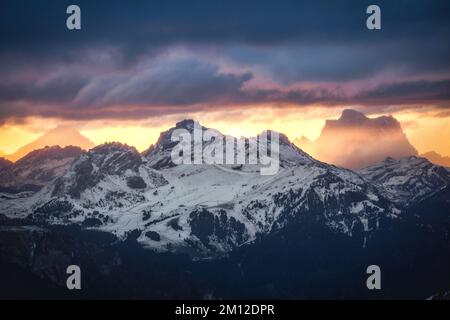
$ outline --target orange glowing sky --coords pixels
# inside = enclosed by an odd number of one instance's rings
[[[118,121],[94,120],[86,122],[72,122],[55,119],[31,118],[20,124],[7,123],[0,127],[0,151],[5,154],[12,153],[22,146],[32,141],[45,132],[60,125],[72,125],[97,145],[105,142],[116,141],[135,146],[140,151],[144,150],[157,140],[160,132],[171,127],[178,121],[185,118],[193,118],[198,120],[205,126],[215,128],[226,134],[237,136],[252,136],[265,129],[272,129],[286,134],[293,141],[303,135],[312,140],[316,139],[319,135],[326,119],[337,119],[344,107],[337,107],[333,108],[316,106],[299,108],[293,107],[275,108],[266,106],[241,109],[235,108],[229,111],[216,111],[202,112],[180,115],[163,116],[158,118],[150,118],[137,121]],[[440,115],[431,108],[425,109],[393,112],[392,115],[401,122],[403,129],[410,141],[420,153],[435,151],[444,156],[450,156],[450,118]],[[369,114],[370,118],[381,114]]]

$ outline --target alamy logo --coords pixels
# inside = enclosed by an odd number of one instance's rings
[[[379,6],[375,5],[371,5],[367,8],[366,13],[371,15],[366,19],[366,25],[369,30],[380,30],[381,28],[381,10]]]
[[[81,288],[81,270],[79,266],[77,265],[71,265],[67,267],[66,272],[66,273],[70,275],[67,279],[66,281],[66,285],[69,290],[71,290],[75,289],[80,290]]]
[[[66,27],[70,30],[80,30],[81,28],[81,10],[79,6],[77,5],[71,5],[67,7],[66,12],[66,13],[71,15],[67,17],[66,23]]]
[[[375,289],[380,290],[381,288],[381,270],[379,266],[377,265],[371,265],[367,267],[366,272],[366,273],[370,275],[367,279],[366,284],[366,285],[369,290],[373,290]]]
[[[254,138],[243,138],[237,139],[230,136],[224,136],[215,130],[202,128],[198,122],[194,121],[193,129],[192,131],[182,128],[175,129],[172,133],[171,138],[171,142],[180,142],[172,149],[171,156],[173,164],[218,164],[229,165],[260,164],[260,175],[273,175],[277,173],[279,169],[279,133],[270,130],[270,139],[267,131],[266,131]]]

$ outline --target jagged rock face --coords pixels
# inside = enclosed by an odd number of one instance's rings
[[[408,157],[397,160],[392,158],[388,158],[378,164],[367,167],[359,171],[361,175],[379,187],[385,195],[388,198],[393,202],[403,206],[407,206],[412,203],[419,201],[444,188],[450,184],[450,171],[443,167],[433,164],[424,158],[416,157]]]
[[[63,148],[57,146],[53,146],[33,151],[18,161],[0,170],[0,185],[4,191],[15,192],[27,190],[38,190],[60,176],[64,174],[74,160],[84,152],[80,148],[71,146]]]
[[[176,126],[162,133],[161,134],[156,144],[152,146],[142,154],[148,166],[158,170],[174,167],[175,165],[172,161],[172,151],[179,142],[171,139],[175,130],[180,129],[184,129],[193,135],[195,126],[204,133],[208,128],[202,126],[196,121],[188,119],[177,123]],[[278,132],[279,140],[279,153],[272,152],[271,145],[272,134],[270,130],[261,132],[266,134],[267,140],[267,145],[262,145],[265,152],[267,149],[267,156],[276,157],[278,158],[282,167],[293,165],[300,163],[308,163],[312,161],[312,158],[289,141],[286,135]],[[240,170],[247,171],[259,170],[259,165],[249,165],[248,163],[250,148],[249,140],[245,138],[238,138],[228,137],[222,134],[218,130],[213,130],[217,135],[216,139],[221,139],[224,147],[224,160],[226,157],[226,152],[225,147],[227,138],[234,138],[233,156],[236,162],[234,166],[232,163],[229,167],[239,167]],[[239,140],[243,143],[245,150],[246,164],[242,165],[237,163],[237,142]],[[191,160],[194,160],[196,149],[194,138],[191,135]],[[202,152],[215,140],[208,140],[206,141],[201,141],[200,152]],[[259,151],[260,144],[260,140],[256,139],[256,147]],[[261,155],[257,153],[258,163]]]
[[[77,222],[86,227],[100,228],[107,224],[116,223],[121,219],[123,214],[129,213],[132,207],[147,202],[145,192],[152,193],[154,188],[168,183],[161,174],[150,168],[143,166],[141,156],[135,148],[118,143],[109,143],[96,147],[83,154],[71,164],[66,173],[36,195],[35,200],[31,208],[31,217],[38,220],[53,221],[61,221],[65,223]],[[24,212],[15,207],[15,211]],[[17,200],[12,202],[17,205]]]
[[[122,174],[127,170],[137,171],[142,162],[139,154],[135,148],[119,143],[107,143],[91,149],[86,155],[87,160],[91,160],[92,165],[96,167],[100,173],[112,175],[118,175]]]
[[[341,116],[338,120],[327,120],[319,138],[309,148],[311,154],[319,160],[352,169],[359,169],[383,160],[387,157],[398,158],[409,156],[417,155],[417,150],[412,146],[403,132],[399,122],[391,116],[383,116],[376,118],[368,118],[363,114],[354,110],[344,110]]]
[[[171,158],[171,153],[173,149],[179,142],[171,139],[173,132],[178,129],[184,129],[193,134],[194,129],[195,121],[190,119],[186,119],[177,123],[175,127],[161,133],[159,138],[155,145],[151,145],[149,149],[148,149],[142,153],[143,157],[147,160],[147,165],[155,169],[160,169],[169,168],[175,166]],[[197,123],[202,130],[207,130],[207,128],[201,126]]]
[[[314,164],[289,170],[273,184],[255,190],[254,196],[250,196],[246,206],[242,211],[249,220],[254,222],[257,228],[262,231],[271,231],[281,229],[295,221],[300,221],[308,217],[313,217],[313,220],[319,221],[334,231],[351,236],[358,235],[363,237],[378,229],[380,220],[387,218],[395,217],[397,211],[378,190],[352,172],[325,165]]]
[[[57,180],[52,193],[53,196],[61,196],[67,194],[72,197],[79,198],[82,192],[90,188],[94,187],[107,176],[120,176],[126,173],[136,173],[142,163],[141,156],[134,147],[130,147],[119,143],[108,143],[94,148],[80,157],[73,164],[70,171],[63,177]]]

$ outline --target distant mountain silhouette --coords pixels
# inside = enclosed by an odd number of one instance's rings
[[[427,158],[432,163],[446,167],[450,167],[450,157],[446,157],[441,155],[434,151],[431,151],[420,155],[422,156],[421,157]]]
[[[301,147],[301,149],[309,154],[312,154],[313,150],[313,142],[306,137],[305,136],[301,136],[301,137],[294,140],[294,144],[297,146]]]
[[[51,130],[41,136],[32,142],[20,148],[14,153],[4,157],[11,161],[16,161],[23,157],[29,153],[34,150],[41,149],[47,146],[58,146],[62,147],[71,146],[77,146],[85,150],[90,149],[95,146],[94,143],[84,136],[80,134],[77,130],[69,127],[58,127]]]
[[[376,118],[368,118],[363,113],[349,109],[345,109],[340,118],[336,120],[327,120],[319,138],[312,143],[308,143],[304,138],[296,141],[298,146],[304,149],[316,158],[322,161],[352,169],[359,169],[365,167],[383,160],[387,157],[398,158],[418,155],[417,150],[411,145],[397,120],[391,116],[383,116]]]

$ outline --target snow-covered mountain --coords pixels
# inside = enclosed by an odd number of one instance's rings
[[[390,157],[379,163],[362,169],[358,172],[367,180],[378,186],[385,196],[393,202],[403,207],[417,202],[441,190],[450,185],[450,170],[444,167],[433,164],[424,158],[412,156],[396,160]]]
[[[191,253],[195,255],[227,252],[238,246],[252,241],[261,236],[281,228],[304,215],[313,215],[332,230],[351,236],[356,233],[367,234],[377,229],[381,218],[394,217],[398,212],[377,189],[354,172],[317,161],[293,145],[284,135],[280,135],[280,171],[274,176],[264,176],[260,174],[260,165],[246,164],[241,166],[200,164],[196,165],[176,165],[171,162],[170,153],[177,142],[170,141],[170,134],[177,128],[192,129],[193,120],[186,120],[161,135],[157,143],[141,155],[134,148],[117,143],[104,144],[82,154],[71,164],[66,173],[31,198],[17,199],[2,202],[9,212],[24,216],[32,212],[30,217],[57,223],[77,223],[113,233],[122,238],[132,235],[145,246],[159,251],[174,250]]]
[[[53,146],[33,151],[15,163],[8,162],[2,167],[0,167],[0,190],[11,192],[16,192],[28,190],[37,190],[50,183],[56,178],[62,175],[69,167],[71,162],[83,152],[79,147],[70,146],[63,148],[57,146]]]

